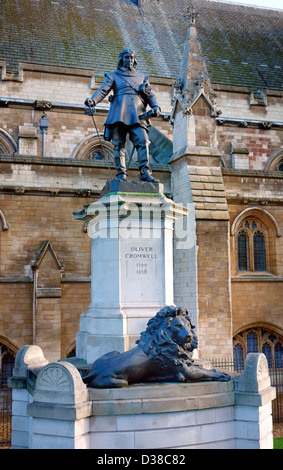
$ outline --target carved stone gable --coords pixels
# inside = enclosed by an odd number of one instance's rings
[[[60,287],[61,281],[61,277],[63,268],[54,250],[50,240],[46,240],[41,246],[38,252],[35,260],[32,266],[34,272],[34,276],[36,280],[36,289],[44,289]]]
[[[46,356],[50,362],[58,359],[61,355],[61,280],[63,268],[54,250],[50,240],[46,240],[41,246],[32,265],[34,278],[33,301],[33,342],[38,345],[43,349]]]

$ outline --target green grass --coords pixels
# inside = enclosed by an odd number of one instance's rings
[[[274,438],[274,449],[283,449],[283,437],[281,438]]]

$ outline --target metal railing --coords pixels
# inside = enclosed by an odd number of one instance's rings
[[[11,441],[11,428],[12,406],[12,390],[7,387],[7,381],[11,374],[2,374],[0,377],[0,449],[4,447],[10,447]]]
[[[14,353],[0,343],[0,352],[2,352],[2,356],[0,358],[0,425],[0,448],[9,448],[11,445],[11,432],[12,410],[12,390],[8,386],[8,378],[12,377],[15,358]]]
[[[273,400],[272,405],[273,423],[283,423],[283,357],[278,360],[274,361],[268,360],[269,372],[271,381],[271,385],[276,388],[276,398]],[[212,366],[217,368],[222,369],[228,372],[236,372],[240,374],[244,371],[244,361],[238,360],[234,361],[232,358],[221,358],[217,359],[207,359],[212,365]]]

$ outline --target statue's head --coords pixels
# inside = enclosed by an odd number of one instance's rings
[[[120,52],[119,56],[117,66],[118,64],[118,68],[121,68],[122,66],[128,69],[132,69],[137,67],[136,53],[133,50],[129,49],[124,49]]]

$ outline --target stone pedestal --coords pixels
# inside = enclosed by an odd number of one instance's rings
[[[88,221],[88,233],[91,238],[91,262],[92,266],[91,281],[91,304],[88,311],[81,315],[80,331],[77,335],[77,357],[91,363],[103,354],[113,350],[121,352],[132,348],[151,317],[164,306],[174,304],[173,291],[173,226],[176,219],[188,214],[186,209],[162,195],[163,188],[161,184],[155,183],[122,182],[114,180],[108,182],[102,193],[102,198],[75,214],[75,218]]]

